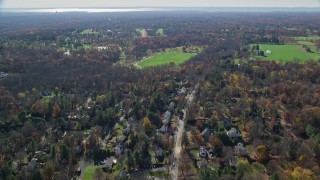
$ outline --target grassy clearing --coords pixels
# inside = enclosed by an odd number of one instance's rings
[[[100,33],[95,31],[94,31],[91,29],[86,29],[84,30],[78,34],[85,35],[97,35]]]
[[[179,65],[187,61],[191,58],[197,54],[195,53],[189,53],[175,52],[172,52],[168,53],[161,53],[157,54],[138,63],[138,66],[141,67],[145,68],[146,67],[158,66],[168,64],[172,62],[176,64],[174,65]]]
[[[90,180],[94,179],[95,171],[98,166],[90,165],[91,166],[87,166],[84,173],[83,178],[83,180]]]
[[[164,29],[163,28],[159,28],[156,32],[157,35],[160,36],[165,36]]]
[[[147,31],[145,29],[141,28],[137,28],[136,31],[139,32],[142,38],[146,38],[148,35]]]
[[[316,40],[320,40],[320,36],[307,36],[309,37],[303,36],[296,36],[298,37],[293,37],[295,40],[300,41],[305,41]]]
[[[293,61],[299,61],[316,60],[320,59],[320,54],[315,52],[315,48],[309,47],[314,51],[313,53],[309,53],[303,50],[302,46],[300,45],[273,45],[259,44],[260,49],[264,51],[266,57],[258,56],[258,57],[262,59],[273,60],[284,62]],[[272,54],[267,54],[266,51],[268,50],[272,51]]]

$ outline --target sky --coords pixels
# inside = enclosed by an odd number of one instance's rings
[[[90,8],[94,7],[98,8],[119,7],[320,7],[320,0],[0,0],[0,8]]]

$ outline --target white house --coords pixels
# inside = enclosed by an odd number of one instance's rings
[[[70,50],[66,50],[68,51],[64,52],[64,55],[70,56],[71,55]]]
[[[100,46],[97,48],[99,51],[106,50],[107,50],[107,47],[105,46]]]
[[[188,90],[184,87],[178,91],[178,95],[181,96],[182,96],[186,95],[187,91]]]
[[[241,137],[241,135],[237,129],[235,128],[231,128],[228,132],[227,130],[227,135],[231,138],[237,138]]]

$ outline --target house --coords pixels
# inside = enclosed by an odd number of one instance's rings
[[[227,133],[227,135],[231,138],[240,138],[241,136],[241,135],[237,129],[235,128],[231,128]]]
[[[107,159],[103,162],[102,169],[104,171],[106,171],[112,169],[113,164],[116,164],[117,160],[112,156],[111,157]]]
[[[66,50],[68,51],[64,52],[64,55],[70,56],[71,55],[70,50]]]
[[[203,148],[205,147],[200,147],[199,156],[203,158],[205,158],[207,155],[207,151]]]
[[[178,91],[178,95],[181,96],[185,96],[187,92],[187,89],[184,87]]]
[[[96,48],[100,51],[105,50],[107,50],[107,47],[105,46],[100,46]]]
[[[237,146],[234,147],[235,154],[239,156],[244,156],[248,155],[248,153],[246,149],[242,143],[238,143]]]
[[[36,168],[38,159],[36,158],[32,158],[27,167],[28,170],[34,170]]]
[[[51,94],[51,92],[47,89],[43,91],[42,92],[42,96],[50,96]]]
[[[208,139],[210,136],[210,130],[207,128],[206,128],[202,131],[201,135],[202,135],[204,139]]]
[[[224,117],[222,120],[223,124],[226,129],[230,129],[232,126],[231,122],[230,122],[229,118]]]
[[[158,147],[156,151],[156,157],[162,157],[164,154],[163,149],[159,147]]]
[[[164,115],[164,118],[163,123],[167,125],[168,124],[170,123],[171,117],[171,112],[170,111],[166,111]]]
[[[175,105],[174,101],[173,103],[172,101],[169,105],[169,109],[172,110],[174,109]]]
[[[236,167],[237,165],[237,160],[233,157],[234,158],[230,158],[228,162],[228,165],[232,167]]]
[[[6,78],[8,75],[8,73],[2,72],[0,72],[0,78]]]
[[[208,167],[208,161],[205,159],[201,158],[201,159],[197,161],[197,164],[198,168],[203,168]]]
[[[117,155],[121,155],[124,151],[124,146],[122,144],[118,144],[115,148],[115,154]]]
[[[210,157],[214,157],[212,156],[216,155],[216,152],[214,148],[215,147],[213,147],[209,149],[208,153]]]
[[[161,128],[157,130],[157,132],[164,133],[168,131],[168,127],[165,123]]]

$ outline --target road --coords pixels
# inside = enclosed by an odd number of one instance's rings
[[[184,116],[182,120],[179,120],[179,122],[177,130],[175,134],[175,145],[173,155],[174,153],[174,164],[171,170],[170,175],[172,180],[176,180],[178,178],[179,162],[181,153],[181,149],[182,137],[184,133],[184,130],[186,114],[187,109],[183,109]],[[198,89],[199,85],[198,83],[195,88],[190,95],[187,102],[187,108],[191,107],[193,102],[196,91]]]

